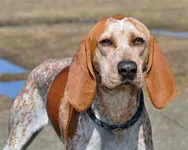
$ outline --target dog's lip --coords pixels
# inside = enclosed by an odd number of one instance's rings
[[[124,81],[119,85],[127,85],[133,83],[129,80],[126,80]]]
[[[128,85],[137,86],[130,80],[125,80],[121,82],[118,86],[118,87]]]
[[[110,88],[105,86],[103,86],[104,88],[111,91],[120,87],[130,85],[135,87],[136,85],[130,80],[125,80],[123,81],[119,84],[114,87]]]

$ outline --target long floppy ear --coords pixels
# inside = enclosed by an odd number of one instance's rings
[[[172,73],[169,67],[168,63],[162,53],[159,45],[155,39],[153,38],[155,37],[151,37],[150,42],[149,59],[147,71],[148,75],[146,78],[147,89],[151,100],[153,104],[156,108],[161,109],[165,107],[174,97],[176,94],[176,90],[174,78]]]
[[[94,74],[91,62],[91,50],[88,38],[87,38],[81,42],[79,50],[76,53],[73,57],[68,76],[68,79],[63,99],[71,103],[71,104],[77,111],[82,112],[87,110],[88,108],[92,103],[95,95],[96,87],[96,83]]]

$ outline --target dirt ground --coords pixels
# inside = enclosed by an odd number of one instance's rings
[[[113,14],[123,14],[129,16],[136,17],[150,28],[167,29],[182,31],[188,31],[188,0],[178,0],[161,0],[155,1],[147,0],[143,0],[139,2],[135,0],[130,1],[126,0],[121,0],[117,1],[107,0],[86,1],[82,0],[34,0],[30,1],[16,0],[0,0],[0,7],[1,11],[0,16],[0,58],[4,58],[19,65],[31,70],[45,60],[51,58],[57,58],[67,56],[72,56],[77,49],[80,42],[87,34],[96,21],[105,16],[109,16]],[[175,76],[178,91],[178,95],[172,103],[165,109],[160,111],[153,108],[146,95],[146,103],[152,123],[154,144],[156,150],[186,150],[188,146],[187,142],[188,138],[188,122],[187,118],[188,114],[187,108],[188,104],[188,58],[188,39],[164,36],[154,35],[158,40]],[[29,148],[29,150],[48,150],[55,149],[59,150],[63,147],[52,128],[47,126],[39,135]],[[8,132],[8,118],[9,110],[12,104],[12,100],[6,96],[0,95],[0,149],[3,148]],[[17,76],[11,75],[0,75],[0,81],[11,80],[15,80],[26,77],[28,73]]]

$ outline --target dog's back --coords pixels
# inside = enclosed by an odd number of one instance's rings
[[[46,102],[47,94],[52,83],[56,75],[62,70],[66,67],[70,65],[72,58],[66,58],[62,59],[53,59],[45,61],[31,72],[26,82],[24,87],[16,99],[12,108],[11,109],[9,121],[9,136],[6,144],[4,148],[4,150],[16,149],[26,149],[29,144],[31,143],[34,138],[42,129],[45,126],[49,123],[49,121],[46,110]]]

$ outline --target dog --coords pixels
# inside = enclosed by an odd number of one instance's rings
[[[152,104],[159,109],[163,108],[173,99],[176,94],[176,90],[174,78],[167,62],[162,53],[159,45],[144,24],[133,18],[120,15],[104,18],[95,25],[84,40],[82,41],[78,50],[72,58],[54,59],[48,60],[42,63],[30,73],[22,90],[16,99],[11,109],[9,121],[9,135],[4,150],[22,150],[27,148],[36,136],[46,125],[51,124],[64,145],[64,149],[71,150],[153,150],[151,126],[150,121],[144,103],[144,99],[142,90],[146,81],[147,88]]]

